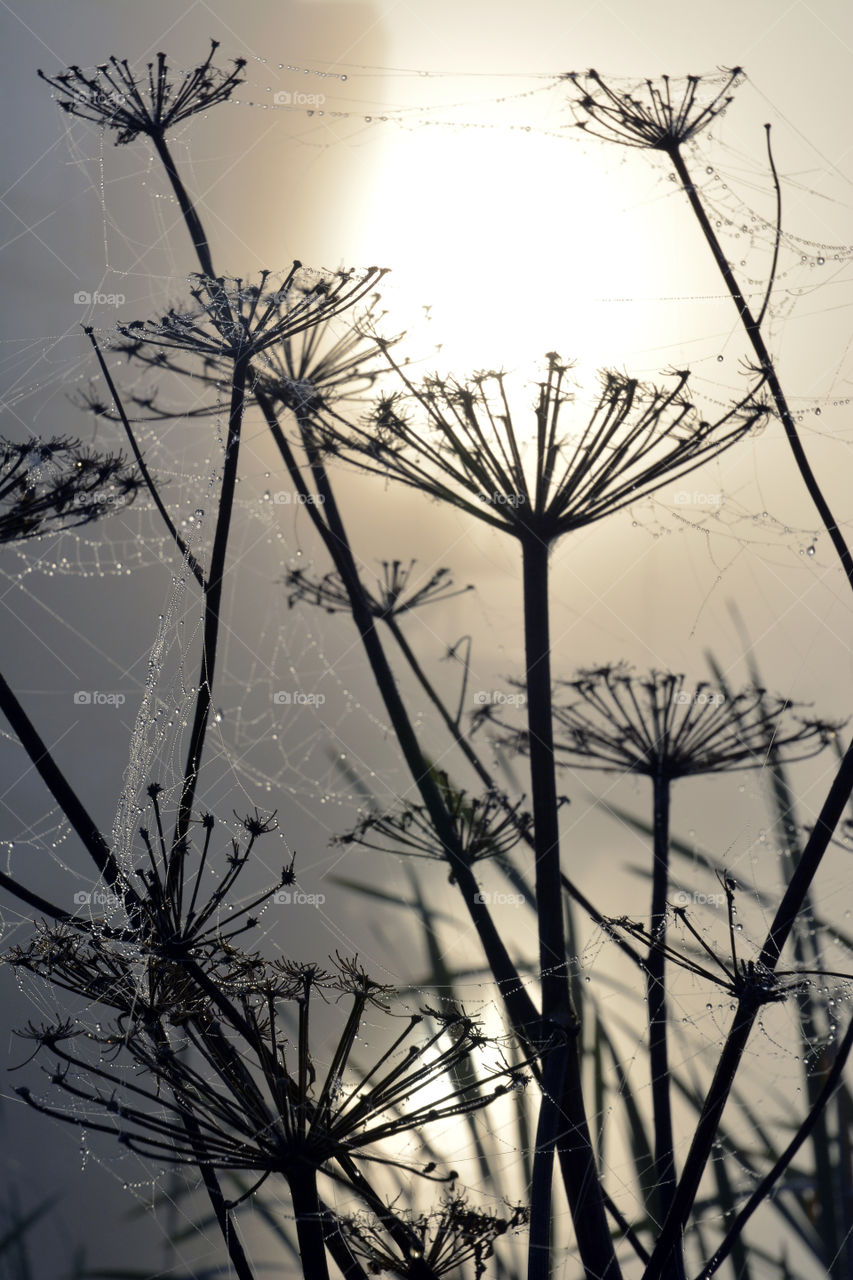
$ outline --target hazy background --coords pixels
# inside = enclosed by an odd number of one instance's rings
[[[218,62],[246,57],[246,81],[229,104],[176,130],[173,154],[202,211],[219,271],[244,276],[298,259],[315,266],[388,265],[387,332],[408,331],[404,350],[422,371],[506,368],[518,373],[518,419],[525,420],[541,353],[554,349],[577,362],[578,414],[601,366],[651,378],[688,362],[707,412],[743,392],[741,331],[690,214],[661,161],[578,137],[559,75],[592,66],[615,77],[697,74],[740,63],[750,76],[692,164],[724,226],[722,241],[751,292],[761,297],[772,246],[758,219],[773,216],[762,124],[772,122],[786,233],[771,324],[772,344],[811,459],[834,509],[848,519],[851,256],[849,91],[853,24],[846,3],[544,3],[304,3],[192,4],[22,0],[2,6],[3,433],[93,435],[93,421],[68,402],[95,375],[81,321],[108,335],[116,321],[154,316],[186,295],[186,274],[196,268],[170,192],[144,140],[118,149],[94,127],[66,120],[35,73],[122,56],[139,65],[163,48],[173,66],[192,66],[218,38]],[[323,910],[266,923],[269,944],[300,955],[356,950],[380,976],[410,979],[423,969],[398,909],[377,910],[334,883],[332,875],[402,887],[404,874],[388,860],[328,848],[329,836],[352,825],[359,800],[341,765],[389,804],[407,785],[348,620],[287,607],[280,577],[295,564],[327,569],[304,512],[264,501],[282,487],[265,434],[253,418],[242,453],[240,498],[217,698],[221,713],[201,791],[223,819],[235,808],[278,807],[283,841],[264,855],[271,875],[293,849],[303,890],[327,895]],[[613,658],[705,676],[709,648],[734,684],[746,680],[745,634],[770,687],[843,717],[850,707],[850,608],[846,586],[797,477],[778,423],[651,502],[564,542],[554,557],[554,667],[558,675]],[[174,560],[151,514],[140,509],[78,534],[2,556],[3,670],[104,831],[110,831],[158,615],[167,611]],[[342,475],[339,485],[362,562],[416,557],[426,573],[446,564],[477,592],[408,620],[406,634],[452,699],[459,670],[438,661],[463,633],[473,637],[470,691],[501,688],[520,665],[517,555],[506,539],[392,488]],[[159,1256],[160,1236],[148,1218],[126,1225],[128,1170],[112,1157],[79,1179],[79,1137],[5,1099],[34,1066],[3,1084],[8,1180],[26,1206],[57,1194],[61,1241],[42,1257],[43,1276],[56,1275],[76,1242],[101,1264]],[[42,787],[15,744],[2,741],[4,868],[65,904],[92,879],[84,857],[56,826]],[[776,872],[758,859],[767,812],[756,781],[677,794],[674,822],[753,884]],[[636,878],[613,876],[641,848],[630,834],[590,812],[588,779],[568,779],[567,858],[588,893],[610,911],[640,910]],[[178,518],[209,508],[215,425],[206,420],[150,431],[145,441]],[[449,964],[470,964],[476,956],[442,868],[425,866],[420,879],[457,924],[442,938]],[[164,691],[177,679],[182,644],[193,678],[198,603],[191,584],[175,605]],[[799,775],[803,821],[822,800],[833,764],[827,757]],[[4,1031],[35,1015],[29,1000],[4,976]],[[324,692],[325,704],[284,715],[271,696],[278,689]],[[830,865],[823,888],[841,910],[849,906],[848,867]],[[28,934],[27,914],[4,902],[5,945]],[[79,689],[124,694],[122,707],[75,705]],[[73,301],[79,291],[123,295],[123,306],[88,309]],[[644,789],[620,782],[608,798],[644,812]],[[315,111],[275,103],[281,92],[323,95]],[[438,759],[446,747],[425,709],[425,740]],[[533,954],[526,924],[516,928],[519,951]],[[489,1002],[488,988],[472,978],[470,999]],[[8,1035],[11,1066],[27,1049]],[[51,996],[35,993],[46,1017]]]

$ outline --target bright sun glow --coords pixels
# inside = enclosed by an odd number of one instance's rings
[[[614,175],[572,142],[540,134],[487,129],[424,129],[389,135],[376,162],[375,180],[365,217],[365,235],[373,251],[392,268],[388,298],[396,294],[394,312],[408,318],[430,305],[432,343],[442,343],[442,358],[458,372],[500,365],[524,369],[551,349],[589,369],[612,363],[618,353],[648,344],[648,328],[641,336],[635,327],[637,309],[613,300],[645,294],[649,259],[634,252],[634,243],[645,231],[646,211],[628,218],[624,206],[624,174],[621,200],[614,200]]]

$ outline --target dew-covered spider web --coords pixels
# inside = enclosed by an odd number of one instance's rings
[[[350,616],[298,598],[293,574],[321,583],[333,568],[254,404],[245,417],[210,722],[195,809],[215,815],[214,852],[198,879],[212,893],[246,815],[276,813],[277,828],[260,841],[235,906],[276,885],[291,864],[296,878],[258,910],[250,945],[277,959],[357,954],[375,979],[401,988],[402,1012],[460,1001],[495,1035],[505,1031],[504,1013],[454,882],[436,861],[334,841],[370,814],[398,812],[418,801]],[[692,223],[666,157],[613,148],[576,130],[564,75],[479,76],[412,69],[296,65],[252,58],[247,82],[225,107],[222,147],[196,154],[192,121],[169,138],[188,189],[205,194],[211,240],[240,248],[233,203],[210,181],[246,136],[287,148],[304,203],[345,153],[362,167],[366,223],[377,204],[370,165],[384,182],[403,148],[448,157],[447,195],[478,144],[521,165],[527,146],[557,187],[575,162],[605,200],[619,188],[624,209],[607,222],[593,209],[558,255],[552,283],[523,266],[528,241],[510,221],[502,233],[519,241],[493,269],[506,301],[500,335],[519,329],[523,358],[498,348],[494,366],[507,369],[519,421],[532,419],[537,354],[590,331],[578,357],[571,410],[583,421],[605,360],[648,381],[690,366],[693,401],[710,418],[746,392],[751,358],[734,310]],[[740,686],[755,677],[827,717],[844,718],[850,609],[829,539],[799,486],[778,421],[772,419],[719,459],[560,545],[552,559],[554,680],[612,660]],[[97,820],[128,880],[139,874],[141,823],[151,823],[150,784],[158,783],[168,826],[180,801],[200,659],[203,594],[146,492],[110,519],[3,549],[3,596],[34,656],[22,697]],[[127,356],[112,323],[151,318],[186,304],[193,266],[177,205],[144,141],[117,150],[97,129],[62,117],[70,175],[97,239],[84,292],[96,300],[62,307],[60,327],[3,345],[8,435],[62,429],[100,447],[127,447],[114,406],[78,325],[91,322],[159,491],[192,557],[210,565],[228,410],[228,378],[189,381]],[[759,309],[776,259],[764,333],[785,375],[797,426],[845,526],[850,350],[844,319],[850,300],[849,183],[747,79],[730,108],[684,150],[693,179],[744,293]],[[398,560],[419,584],[445,566],[466,593],[408,612],[398,620],[430,689],[377,622],[428,763],[473,796],[480,785],[434,706],[438,697],[467,740],[483,703],[504,707],[510,728],[523,727],[523,711],[510,700],[523,671],[518,548],[492,531],[407,491],[355,473],[332,455],[326,460],[366,585],[379,591],[385,566]],[[720,964],[717,984],[688,966],[670,965],[671,1069],[678,1088],[676,1160],[684,1160],[700,1098],[734,1008],[723,965],[740,975],[758,955],[797,848],[811,833],[836,765],[834,746],[790,775],[797,802],[785,814],[773,762],[751,773],[678,783],[673,803],[672,893],[696,932],[671,915],[669,940],[685,957]],[[792,1109],[803,1115],[851,1009],[850,971],[849,829],[842,825],[822,867],[813,905],[779,977],[779,996],[764,1006],[717,1151],[743,1200],[767,1166],[763,1132],[783,1133]],[[642,976],[605,925],[572,905],[572,982],[584,1012],[590,1124],[608,1190],[629,1222],[643,1214],[651,1169],[628,1125],[651,1110]],[[645,778],[560,771],[565,871],[606,917],[648,920],[651,806]],[[407,1160],[453,1169],[493,1207],[526,1198],[535,1139],[535,1087],[473,1118],[402,1140]],[[404,258],[381,293],[385,333],[398,335],[412,379],[437,369],[463,376],[491,366],[468,363],[467,329],[493,332],[489,289],[459,271],[456,297],[430,296]],[[64,815],[32,789],[12,809],[1,870],[23,882],[33,861],[52,860],[37,892],[110,928],[124,909],[92,872]],[[178,1175],[80,1130],[82,1161],[96,1160],[167,1223],[193,1219]],[[535,993],[536,923],[518,883],[534,881],[531,850],[518,845],[514,879],[495,864],[477,869],[520,971]],[[512,803],[528,796],[527,765],[486,722],[469,740]],[[239,1218],[246,1238],[276,1242],[268,1210],[293,1226],[287,1196],[268,1182]],[[217,266],[250,277],[282,243],[261,218],[237,268],[216,251]],[[594,260],[582,280],[581,321],[566,322],[552,295],[566,296],[570,254]],[[623,295],[612,263],[629,233],[652,245]],[[50,982],[21,978],[38,1023],[67,1010]],[[31,908],[4,899],[4,942],[21,942],[31,930]],[[782,234],[759,122],[770,115],[782,194]],[[333,1000],[320,1019],[317,1065],[329,1063],[338,1010]],[[338,410],[358,417],[396,376],[383,366],[382,381]],[[523,1247],[508,1239],[495,1276],[523,1275]],[[366,1020],[361,1066],[388,1031],[378,1009]],[[104,1013],[96,1002],[71,1014],[82,1035],[99,1033]],[[569,1215],[556,1210],[562,1274],[571,1275]],[[709,1197],[704,1225],[716,1241],[725,1227],[719,1200]],[[829,1117],[828,1141],[842,1148],[842,1110]],[[726,913],[725,876],[737,884],[734,915]],[[298,452],[295,419],[283,412],[282,427]],[[331,1201],[349,1212],[348,1193],[328,1185]],[[601,246],[581,240],[600,219]],[[409,1184],[389,1173],[389,1198]],[[298,252],[297,235],[287,235],[284,259]],[[80,1122],[88,1104],[64,1099]],[[462,312],[461,333],[441,327]],[[358,227],[346,245],[371,242]]]

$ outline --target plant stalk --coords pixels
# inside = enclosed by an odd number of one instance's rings
[[[753,1026],[763,1003],[746,993],[740,999],[695,1131],[671,1207],[644,1275],[644,1280],[661,1280],[675,1246],[686,1224],[716,1137],[722,1115]],[[759,969],[774,971],[834,832],[853,791],[853,746],[852,742],[847,750],[769,930],[757,963]]]
[[[760,324],[753,315],[742,293],[709,220],[677,144],[667,152],[722,276],[736,306],[745,331],[759,362],[801,476],[837,553],[849,583],[853,590],[853,557],[809,464],[772,360],[761,333]]]
[[[211,707],[224,572],[237,475],[241,428],[245,404],[245,389],[249,365],[248,359],[241,357],[235,360],[232,374],[231,401],[223,473],[211,559],[206,585],[201,666],[195,710],[174,837],[174,847],[184,839],[188,831]]]

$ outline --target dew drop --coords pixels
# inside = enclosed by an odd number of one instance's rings
[[[717,362],[723,362],[724,357],[721,354],[717,356]]]
[[[809,557],[813,557],[816,553],[816,549],[814,545],[812,545],[807,548],[806,553]]]

